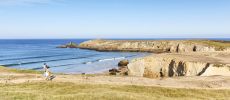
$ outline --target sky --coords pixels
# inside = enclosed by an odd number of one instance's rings
[[[42,39],[81,38],[230,38],[230,0],[0,0],[0,39]]]

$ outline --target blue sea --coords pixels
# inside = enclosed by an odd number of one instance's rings
[[[43,63],[47,63],[50,68],[52,72],[57,73],[75,74],[82,73],[100,73],[106,71],[107,71],[112,68],[116,68],[119,61],[125,59],[131,60],[132,59],[149,55],[149,53],[126,52],[100,52],[91,50],[79,49],[73,48],[75,49],[65,48],[56,48],[57,46],[71,42],[79,43],[89,40],[87,39],[17,39],[4,39],[0,40],[0,65],[5,66],[10,68],[23,69],[42,70],[42,67]],[[228,38],[220,39],[216,38],[218,39],[213,38],[212,40],[224,40],[229,41],[230,39]],[[159,40],[157,39],[145,39],[148,40]],[[169,40],[166,38],[160,38],[162,39]]]
[[[86,39],[23,39],[18,39],[20,40],[14,39],[6,39],[4,40],[0,40],[0,65],[5,66],[10,68],[23,69],[42,70],[42,67],[43,63],[47,63],[50,68],[51,71],[55,73],[77,74],[80,73],[100,73],[106,71],[107,71],[112,68],[116,68],[119,61],[125,59],[131,60],[131,59],[145,56],[150,54],[146,53],[123,52],[101,52],[90,50],[80,49],[72,48],[74,49],[66,48],[56,48],[57,46],[71,42],[80,43],[88,40]]]

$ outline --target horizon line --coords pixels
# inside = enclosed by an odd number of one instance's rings
[[[28,40],[32,39],[33,40],[53,40],[51,39],[55,40],[56,39],[56,40],[61,39],[59,40],[63,39],[61,40],[70,39],[230,39],[230,37],[226,37],[218,38],[219,37],[215,38],[216,37],[208,38],[209,37],[205,38],[185,38],[181,37],[177,38],[173,37],[171,38],[0,38],[0,40],[14,40],[12,39],[17,40]]]

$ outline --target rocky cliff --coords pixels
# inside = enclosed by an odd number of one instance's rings
[[[164,77],[185,76],[206,76],[217,75],[230,76],[230,53],[228,52],[208,52],[204,53],[184,53],[174,54],[176,53],[168,54],[157,54],[142,58],[134,59],[128,66],[129,71],[129,75],[140,76],[152,78]]]
[[[154,54],[147,57],[135,59],[128,64],[128,75],[148,77],[151,78],[165,77],[186,76],[204,76],[219,75],[230,76],[230,41],[223,41],[201,40],[91,40],[80,44],[78,47],[84,49],[89,49],[101,51],[123,51],[140,52],[144,52],[163,53],[161,54]]]
[[[229,50],[230,45],[228,44],[230,43],[225,43],[220,41],[200,40],[91,40],[82,43],[77,47],[84,49],[89,49],[101,51],[121,51],[140,52],[152,52],[156,53],[169,52],[173,53],[176,52],[199,52],[222,51]],[[228,46],[224,45],[227,44]]]

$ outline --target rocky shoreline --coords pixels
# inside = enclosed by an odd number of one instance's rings
[[[217,75],[226,76],[230,76],[230,53],[228,52],[206,52],[196,53],[192,52],[194,53],[184,53],[176,54],[178,53],[164,54],[156,54],[141,58],[135,59],[128,65],[129,73],[129,75],[146,77],[150,78],[167,77],[189,76],[210,76]]]
[[[62,45],[56,47],[58,48],[78,48],[78,45],[76,43],[70,42],[69,43]]]
[[[230,49],[230,42],[219,41],[205,40],[91,40],[82,43],[78,45],[78,48],[85,49],[95,50],[100,51],[119,51],[138,52],[146,52],[159,53],[163,53],[167,52],[171,53],[192,52],[200,52],[219,51],[229,51]],[[225,46],[227,45],[228,47]]]
[[[125,68],[129,69],[122,69],[128,72],[121,72],[123,73],[127,73],[132,76],[138,76],[152,78],[166,77],[189,76],[211,76],[215,75],[230,76],[230,41],[224,41],[202,40],[92,40],[81,43],[73,48],[87,49],[101,51],[120,51],[125,52],[123,51],[134,52],[150,52],[155,53],[147,57],[139,58],[133,60],[129,62]],[[115,69],[111,70],[111,71],[120,73],[121,69],[116,70]],[[63,47],[74,47],[69,44]],[[159,52],[161,54],[155,54]]]

